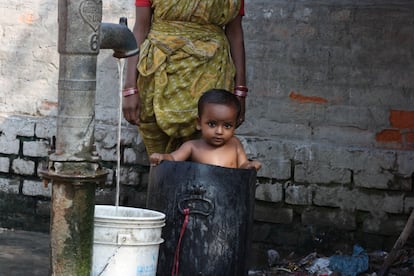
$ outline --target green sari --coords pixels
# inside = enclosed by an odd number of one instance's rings
[[[152,26],[147,38],[141,45],[138,66],[139,75],[138,84],[141,100],[141,107],[140,116],[141,124],[139,130],[149,153],[157,152],[161,153],[174,151],[183,141],[193,138],[196,129],[197,103],[202,93],[212,88],[220,88],[232,91],[234,84],[235,69],[231,56],[228,40],[224,33],[224,26],[238,14],[240,9],[240,0],[152,0],[153,16]]]

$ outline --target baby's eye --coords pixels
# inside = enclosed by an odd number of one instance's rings
[[[216,126],[216,122],[212,121],[208,122],[207,121],[207,125],[210,127],[215,127]]]
[[[224,126],[224,128],[229,129],[230,129],[234,126],[233,125],[229,123],[225,123]]]

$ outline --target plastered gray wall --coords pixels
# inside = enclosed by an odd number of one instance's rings
[[[262,160],[263,168],[259,171],[256,196],[255,226],[253,240],[258,264],[263,251],[270,247],[311,249],[336,240],[332,236],[341,235],[345,243],[358,241],[368,247],[388,247],[403,228],[414,203],[413,185],[414,155],[414,3],[410,1],[312,1],[246,0],[246,15],[244,19],[249,95],[247,101],[247,121],[237,131],[250,157]],[[0,227],[16,227],[46,231],[49,212],[50,187],[45,188],[36,171],[46,159],[56,128],[55,123],[59,58],[57,51],[57,2],[49,0],[12,1],[0,4],[0,116]],[[119,84],[118,61],[111,56],[111,50],[101,50],[98,60],[96,103],[96,146],[109,173],[106,185],[97,190],[98,202],[114,202],[114,170],[116,162],[116,141]],[[135,128],[122,121],[122,204],[143,206],[145,201],[148,167],[144,148]],[[117,23],[120,16],[127,16],[130,29],[135,21],[133,1],[103,0],[103,22]]]

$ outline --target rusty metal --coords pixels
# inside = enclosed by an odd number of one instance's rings
[[[90,276],[92,267],[93,226],[96,184],[105,181],[107,172],[100,166],[100,158],[96,152],[94,145],[96,79],[97,56],[100,49],[114,49],[114,57],[121,58],[138,54],[135,38],[126,25],[126,19],[121,19],[121,24],[102,23],[102,0],[58,0],[58,20],[59,26],[58,51],[60,55],[59,66],[58,101],[57,130],[55,150],[50,154],[47,168],[39,171],[44,183],[51,181],[52,185],[50,235],[51,233],[51,275],[60,276],[74,275],[79,276]]]

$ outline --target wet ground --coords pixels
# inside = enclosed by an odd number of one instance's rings
[[[44,233],[15,230],[0,228],[0,276],[45,276],[49,275],[49,235]],[[322,271],[311,273],[306,268],[319,263],[323,269],[324,260],[328,257],[319,255],[313,252],[306,256],[277,256],[277,259],[273,259],[272,267],[261,270],[253,269],[249,271],[249,275],[256,276],[291,275],[299,276],[324,275]],[[403,276],[403,275],[414,276],[414,248],[402,248],[399,256],[390,268],[388,275]],[[367,252],[369,259],[369,269],[363,273],[357,274],[363,276],[368,275],[375,276],[383,263],[387,253],[378,251],[374,252]],[[337,273],[333,274],[326,273],[325,275],[342,275]]]
[[[0,228],[0,275],[9,276],[45,276],[49,275],[49,235],[42,233],[13,230]]]

